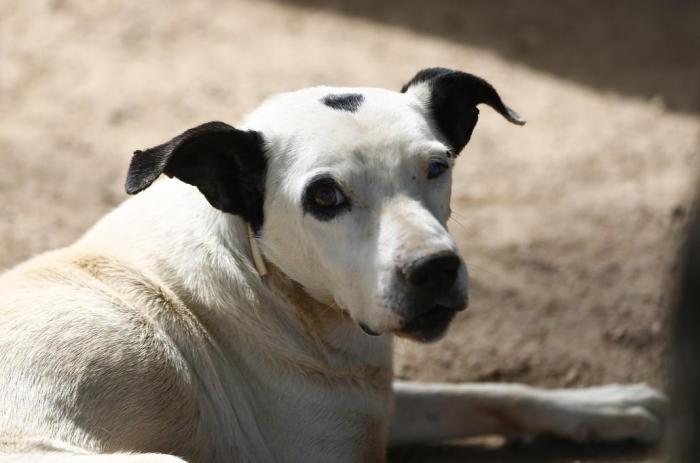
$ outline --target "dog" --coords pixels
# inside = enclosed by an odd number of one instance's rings
[[[478,119],[477,105],[486,104],[512,123],[525,124],[484,79],[459,71],[433,67],[419,72],[398,92],[372,88],[315,87],[271,97],[237,128],[218,121],[197,126],[156,147],[135,152],[127,173],[126,192],[136,195],[105,216],[74,245],[38,256],[6,272],[0,279],[0,462],[334,462],[385,461],[386,446],[416,444],[487,434],[511,436],[555,435],[579,441],[633,439],[652,443],[662,436],[666,397],[644,385],[612,385],[584,389],[544,390],[517,384],[425,384],[392,380],[392,340],[395,335],[424,343],[440,338],[468,301],[468,270],[447,230],[453,164],[471,136]]]

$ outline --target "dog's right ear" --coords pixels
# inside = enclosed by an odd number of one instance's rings
[[[524,125],[525,121],[517,113],[507,106],[503,102],[493,86],[483,79],[471,74],[444,68],[428,68],[419,72],[401,89],[401,93],[412,93],[425,105],[444,138],[451,146],[457,155],[469,141],[478,119],[478,104],[487,104],[509,121],[518,125]]]
[[[167,142],[149,149],[135,151],[129,167],[126,183],[126,193],[136,194],[150,186],[162,173],[179,179],[198,188],[212,206],[224,212],[238,215],[250,223],[253,230],[259,229],[263,222],[264,183],[267,163],[264,152],[263,139],[259,132],[239,130],[222,122],[209,122],[188,130]]]

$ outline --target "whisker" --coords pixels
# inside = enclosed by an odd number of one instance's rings
[[[451,216],[447,219],[450,220],[451,220],[460,226],[463,230],[468,231],[467,227],[455,218]]]
[[[469,269],[475,269],[479,271],[487,274],[491,277],[494,277],[498,279],[502,279],[502,277],[499,273],[489,270],[486,268],[480,265],[476,265],[470,262],[468,264]]]
[[[457,212],[456,210],[452,209],[451,210],[451,214],[455,214],[456,215],[460,218],[462,219],[466,219],[467,218],[463,215]]]
[[[484,267],[480,265],[474,265],[471,260],[467,263],[470,269],[475,269],[481,272],[489,274],[489,276],[499,278],[500,280],[501,276],[497,272],[491,271]],[[455,215],[465,220],[465,217],[461,215],[455,210],[450,210],[450,215],[448,219],[453,221],[461,227],[466,231],[468,231],[467,227],[460,221],[456,217],[452,216]]]

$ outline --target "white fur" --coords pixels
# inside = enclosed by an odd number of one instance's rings
[[[645,387],[621,386],[573,391],[545,391],[514,385],[397,385],[397,419],[392,423],[392,334],[402,321],[391,308],[403,302],[394,277],[397,268],[430,253],[458,249],[444,226],[449,216],[450,174],[428,182],[424,174],[431,159],[445,156],[447,149],[434,132],[420,92],[403,94],[375,89],[339,89],[320,87],[273,97],[252,113],[242,126],[264,133],[268,155],[264,223],[258,241],[272,273],[261,280],[251,258],[246,224],[237,217],[214,210],[196,188],[174,179],[162,180],[108,214],[74,245],[30,260],[0,277],[0,461],[77,461],[172,462],[175,454],[189,461],[382,461],[386,444],[424,442],[483,433],[526,434],[548,432],[578,439],[658,438],[664,398]],[[306,182],[318,172],[334,173],[354,202],[352,212],[325,223],[301,212],[301,195]],[[317,101],[327,93],[361,92],[366,99],[356,114],[330,109]],[[462,263],[455,291],[466,293],[466,267]],[[361,321],[381,336],[367,336],[357,326]]]

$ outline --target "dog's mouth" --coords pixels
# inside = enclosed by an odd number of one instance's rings
[[[399,329],[394,332],[397,336],[425,343],[437,341],[444,336],[450,323],[456,314],[455,309],[440,305],[435,305],[430,311],[404,322]]]
[[[370,336],[380,336],[381,334],[369,328],[365,323],[359,322],[358,324],[364,333]]]

